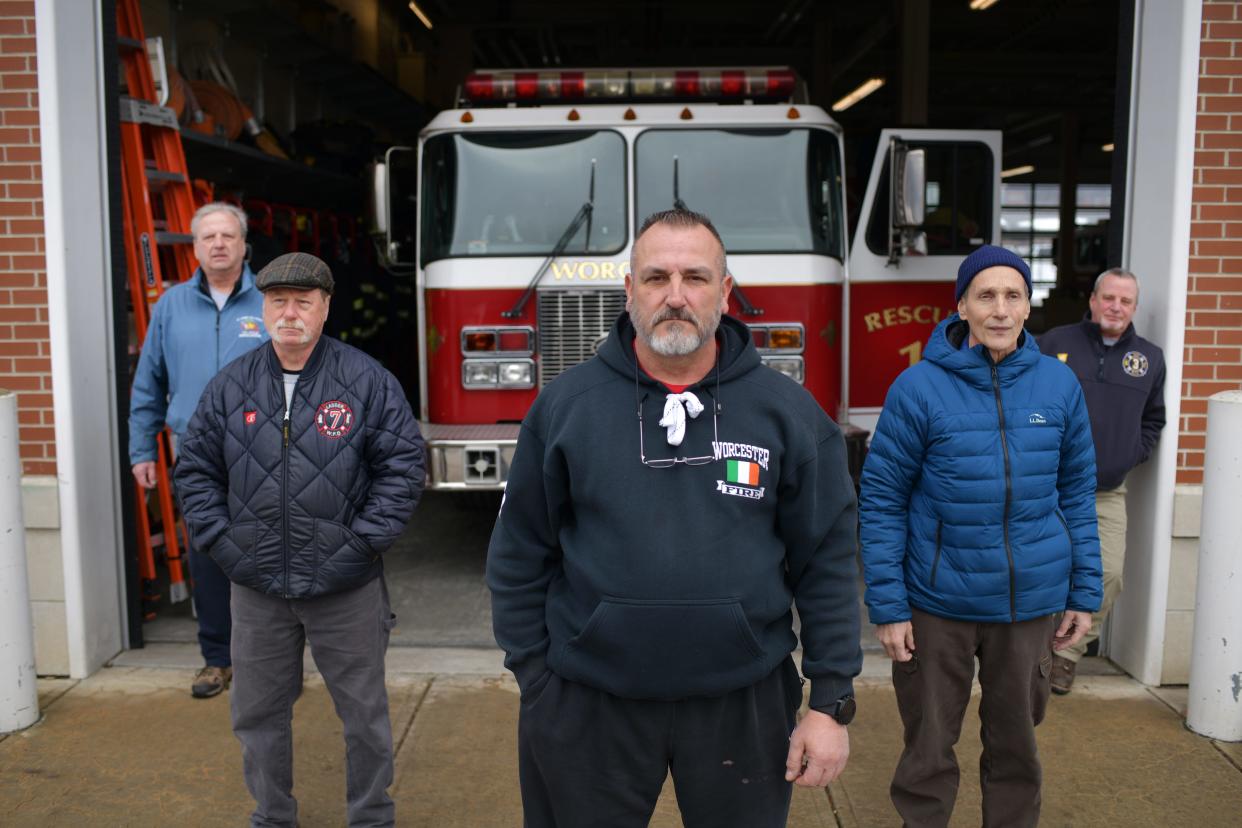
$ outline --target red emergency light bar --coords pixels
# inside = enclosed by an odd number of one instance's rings
[[[786,66],[729,69],[585,69],[541,71],[483,70],[468,75],[463,86],[461,104],[474,106],[568,102],[684,101],[710,101],[721,102],[750,100],[791,101],[799,85],[795,72]]]

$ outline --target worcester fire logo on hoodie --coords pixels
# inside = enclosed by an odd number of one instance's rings
[[[716,460],[726,459],[725,480],[716,480],[716,490],[724,494],[758,500],[763,498],[766,487],[760,486],[761,474],[767,472],[770,453],[768,449],[752,445],[727,442],[713,442],[713,453]]]

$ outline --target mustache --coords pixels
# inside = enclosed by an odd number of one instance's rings
[[[677,309],[664,307],[653,315],[650,324],[653,326],[664,321],[683,321],[692,323],[696,323],[695,318],[688,312],[682,309]]]
[[[304,322],[300,320],[287,321],[282,320],[277,322],[276,327],[277,330],[289,328],[302,332],[306,330]]]

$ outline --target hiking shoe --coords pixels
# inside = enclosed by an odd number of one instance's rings
[[[217,695],[230,686],[232,675],[232,667],[207,666],[197,671],[191,690],[193,697],[198,698],[209,698]]]
[[[1051,691],[1059,695],[1065,695],[1070,693],[1075,678],[1076,662],[1070,660],[1054,654],[1051,673]]]

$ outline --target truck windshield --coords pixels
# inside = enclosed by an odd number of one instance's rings
[[[652,130],[644,132],[636,142],[636,214],[639,222],[652,213],[674,207],[674,157],[677,161],[677,194],[689,209],[707,214],[718,229],[729,253],[817,253],[842,259],[844,230],[841,214],[841,166],[835,134],[825,130],[802,128],[798,129],[732,129]]]
[[[582,226],[569,243],[565,254],[611,254],[623,249],[626,240],[625,141],[614,131],[541,132],[446,134],[427,139],[423,148],[421,263],[448,257],[515,256],[543,256],[550,253],[590,195],[593,161],[595,178],[594,205],[590,222]]]

